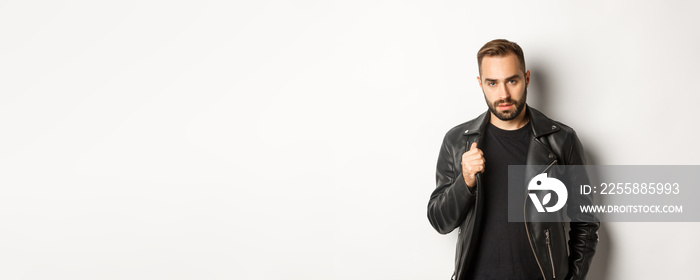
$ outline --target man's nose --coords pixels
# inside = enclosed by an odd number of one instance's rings
[[[504,84],[503,84],[499,87],[498,91],[498,95],[499,99],[508,99],[510,96],[509,90],[507,86]]]

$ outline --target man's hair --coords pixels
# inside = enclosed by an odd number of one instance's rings
[[[487,43],[478,51],[477,56],[479,71],[479,75],[481,75],[481,67],[482,61],[485,56],[504,56],[510,54],[515,54],[518,59],[519,60],[522,72],[525,73],[526,71],[525,62],[523,52],[521,48],[517,43],[513,42],[503,39],[496,39]]]

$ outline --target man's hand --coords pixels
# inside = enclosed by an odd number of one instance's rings
[[[476,173],[481,172],[483,173],[485,169],[485,161],[482,150],[477,148],[477,143],[473,142],[469,150],[462,155],[462,172],[464,180],[467,186],[471,189],[476,185],[476,179],[475,177]]]

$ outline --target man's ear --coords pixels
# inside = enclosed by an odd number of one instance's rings
[[[478,76],[476,77],[479,85],[482,90],[483,90],[483,88],[480,77]]]
[[[531,71],[527,70],[525,75],[526,81],[526,89],[529,85],[530,79],[530,72]]]

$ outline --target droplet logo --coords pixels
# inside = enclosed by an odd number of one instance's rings
[[[551,178],[547,177],[547,173],[541,173],[531,179],[528,185],[528,192],[532,190],[547,190],[554,191],[557,195],[558,199],[556,204],[550,207],[545,207],[551,200],[551,192],[548,192],[543,198],[541,202],[535,193],[528,193],[535,207],[538,212],[554,212],[563,208],[568,198],[568,193],[564,184],[559,180],[555,178]]]

